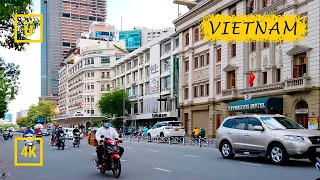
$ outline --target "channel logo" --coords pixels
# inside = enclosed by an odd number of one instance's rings
[[[43,18],[42,14],[15,14],[14,17],[14,42],[17,43],[41,43],[43,39]],[[32,20],[29,21],[29,22],[25,19],[32,19],[30,18],[35,18],[39,19],[40,37],[39,37],[35,39],[29,39],[33,36],[34,28],[35,28]],[[18,36],[18,30],[21,31],[21,29],[20,28],[23,28],[23,31],[22,31],[24,34],[28,39],[19,39]],[[24,20],[23,23],[23,27],[20,27],[19,26],[18,22],[19,18],[21,18]]]
[[[14,166],[27,166],[31,167],[36,166],[43,166],[43,139],[41,138],[15,138],[14,141]],[[18,161],[18,157],[29,160],[36,159],[39,157],[39,162],[20,162]],[[35,143],[36,141],[40,141],[39,146],[36,146],[35,144],[32,146],[25,146],[25,141],[32,141]],[[19,142],[23,142],[23,148],[18,148]],[[39,152],[38,154],[36,150],[39,148]]]

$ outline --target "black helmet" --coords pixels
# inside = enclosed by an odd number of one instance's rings
[[[106,117],[101,121],[104,123],[108,123],[110,121],[108,117],[107,119]]]

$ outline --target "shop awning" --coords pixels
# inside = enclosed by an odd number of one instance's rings
[[[264,98],[254,99],[239,101],[232,102],[228,104],[228,111],[231,112],[239,112],[250,111],[265,110],[263,111],[272,110],[276,110],[281,112],[283,109],[283,98],[273,97],[267,97],[269,98]]]

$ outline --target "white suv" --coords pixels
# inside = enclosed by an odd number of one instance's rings
[[[147,133],[149,137],[168,137],[166,136],[175,137],[181,137],[185,135],[185,130],[181,122],[179,121],[162,121],[164,122],[159,122],[155,124],[152,128],[148,130],[148,133]]]

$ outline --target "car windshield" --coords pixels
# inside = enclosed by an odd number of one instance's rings
[[[48,132],[46,130],[42,129],[41,132]]]
[[[261,119],[268,128],[275,130],[292,129],[304,129],[301,126],[294,121],[288,118],[284,117],[261,117]]]

